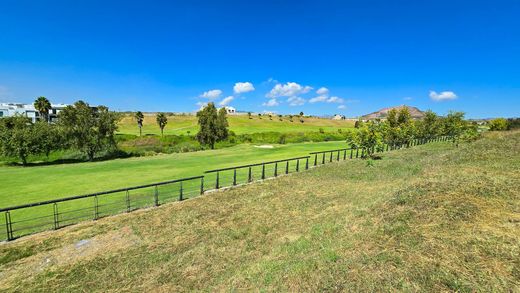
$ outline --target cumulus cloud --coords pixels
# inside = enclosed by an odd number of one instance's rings
[[[202,98],[206,98],[210,100],[214,100],[218,98],[219,98],[222,93],[223,92],[219,89],[213,89],[215,90],[210,90],[205,92],[201,95],[199,96]]]
[[[233,88],[235,94],[238,94],[250,92],[255,90],[255,89],[252,83],[248,82],[236,82]]]
[[[273,98],[269,100],[269,101],[262,104],[264,106],[271,107],[280,105],[279,104],[279,103],[276,98]]]
[[[270,98],[284,97],[288,97],[299,96],[297,95],[308,93],[311,89],[312,91],[312,87],[308,86],[303,86],[297,83],[293,82],[288,82],[285,84],[276,84],[272,89],[266,96]]]
[[[227,106],[232,100],[233,102],[234,97],[233,96],[229,96],[225,98],[218,104],[221,106]]]
[[[336,108],[341,109],[346,109],[346,106],[344,105],[340,105]]]
[[[328,95],[329,93],[329,89],[324,87],[319,88],[316,92],[319,95]]]
[[[288,102],[290,106],[300,106],[304,104],[305,104],[305,99],[296,96],[292,96],[288,98],[287,101]]]
[[[320,95],[309,100],[310,103],[324,102],[329,103],[344,103],[344,101],[343,99],[336,96],[329,97],[325,95]]]
[[[437,101],[453,100],[458,98],[456,94],[454,92],[450,91],[444,91],[440,93],[438,93],[434,91],[430,91],[429,96],[432,100]]]

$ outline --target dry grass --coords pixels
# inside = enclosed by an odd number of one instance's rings
[[[374,167],[366,167],[364,161],[347,161],[280,178],[216,193],[180,203],[168,204],[161,208],[107,218],[57,231],[31,236],[0,246],[0,291],[154,291],[158,292],[251,290],[284,291],[520,291],[520,147],[520,132],[492,134],[476,142],[456,148],[444,142],[386,154]],[[77,248],[78,241],[88,239],[92,247]],[[44,266],[40,265],[50,256],[57,259]]]

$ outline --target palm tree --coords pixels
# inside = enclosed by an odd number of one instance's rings
[[[140,133],[140,137],[142,134],[142,129],[144,117],[143,113],[141,111],[137,111],[134,116],[137,122],[139,129]]]
[[[282,116],[280,113],[278,116],[280,121],[283,121]]]
[[[293,122],[293,115],[289,115],[289,121],[292,122]]]
[[[269,119],[272,120],[272,114],[269,114]]]
[[[42,118],[44,118],[46,119],[44,120],[48,122],[49,118],[49,111],[52,109],[51,104],[48,99],[42,96],[40,96],[34,101],[34,105],[35,109],[39,112]]]
[[[259,113],[258,114],[259,119],[263,119],[261,117],[262,115],[263,114]]]
[[[304,123],[303,117],[304,115],[304,113],[302,112],[299,113],[300,117],[300,122],[303,123]]]
[[[248,112],[248,118],[251,119],[252,119],[252,116],[251,118],[252,114],[251,112]]]
[[[168,120],[165,114],[163,113],[157,113],[156,118],[157,123],[159,126],[161,130],[161,136],[163,136],[163,131],[168,121]]]

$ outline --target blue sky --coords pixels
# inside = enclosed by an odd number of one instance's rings
[[[167,111],[194,111],[200,104],[211,100],[218,104],[224,101],[240,110],[292,113],[361,115],[384,107],[405,104],[433,110],[441,114],[451,109],[465,111],[468,117],[520,116],[520,1],[273,1],[50,1],[0,0],[0,102],[18,101],[30,102],[42,94],[55,102],[70,103],[78,99],[120,110]]]

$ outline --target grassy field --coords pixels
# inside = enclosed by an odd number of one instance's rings
[[[0,245],[0,291],[10,292],[89,291],[154,291],[164,292],[256,290],[269,291],[399,291],[518,292],[520,288],[520,171],[520,132],[488,133],[485,138],[470,144],[463,144],[458,148],[446,143],[436,143],[388,153],[371,168],[362,160],[347,161],[328,165],[305,172],[163,206],[157,209],[140,211],[31,236]]]
[[[237,134],[264,132],[317,132],[321,127],[324,131],[331,132],[335,132],[339,129],[345,129],[352,128],[354,124],[352,121],[338,120],[315,118],[304,118],[305,123],[300,123],[297,118],[292,119],[295,122],[289,122],[288,118],[284,117],[280,122],[276,116],[271,121],[267,116],[263,116],[261,120],[256,116],[249,119],[247,115],[228,115],[229,129]],[[163,134],[187,134],[188,130],[193,136],[198,130],[197,120],[196,116],[169,116],[167,125]],[[131,116],[126,115],[119,123],[119,133],[139,135],[139,131],[135,119]],[[155,115],[145,115],[143,126],[143,134],[160,134],[160,130],[155,120]]]
[[[276,145],[272,148],[259,148],[251,144],[245,144],[223,149],[185,153],[167,154],[154,156],[119,159],[97,162],[91,162],[30,167],[20,167],[0,166],[0,206],[3,207],[57,198],[120,188],[201,175],[203,171],[219,168],[307,155],[309,152],[347,147],[345,142],[323,142],[321,143],[304,143],[281,145]]]

